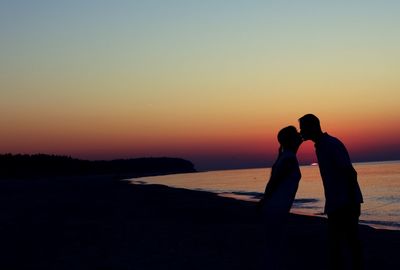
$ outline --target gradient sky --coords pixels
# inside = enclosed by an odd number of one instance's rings
[[[274,159],[277,151],[276,133],[284,126],[297,124],[297,119],[310,111],[321,119],[323,129],[344,141],[354,161],[400,159],[400,1],[205,1],[151,1],[39,1],[0,0],[0,153],[50,153],[90,159],[106,159],[148,156],[172,156],[186,158],[194,162],[198,169],[257,167],[269,165]],[[312,143],[306,142],[299,153],[299,159],[306,163],[315,161]]]

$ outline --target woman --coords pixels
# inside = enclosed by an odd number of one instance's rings
[[[263,198],[260,200],[259,205],[262,210],[263,218],[265,223],[266,247],[266,259],[265,263],[268,265],[268,269],[278,269],[280,258],[280,254],[279,250],[281,245],[281,240],[284,226],[289,215],[290,209],[293,203],[301,176],[298,161],[296,155],[298,149],[302,142],[302,138],[294,126],[289,126],[280,130],[277,137],[280,144],[279,153],[277,159],[272,167],[270,178],[266,186]]]

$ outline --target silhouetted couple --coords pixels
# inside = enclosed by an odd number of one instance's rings
[[[296,154],[303,140],[312,140],[315,144],[315,149],[325,194],[325,212],[328,217],[329,263],[329,269],[344,269],[343,250],[349,250],[353,269],[362,269],[362,253],[358,233],[358,224],[360,213],[360,205],[363,201],[362,195],[357,179],[357,173],[353,167],[347,150],[340,140],[322,131],[319,120],[314,114],[307,114],[299,119],[300,134],[294,126],[284,127],[277,135],[280,147],[277,159],[272,167],[270,178],[266,186],[264,195],[259,204],[262,210],[265,222],[266,242],[266,248],[265,259],[269,269],[278,269],[282,255],[279,250],[284,227],[296,194],[301,175]]]

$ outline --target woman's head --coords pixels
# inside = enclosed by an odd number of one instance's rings
[[[281,148],[291,150],[296,152],[301,144],[302,143],[302,139],[300,134],[294,126],[287,126],[279,131],[278,135],[277,136],[279,144],[280,142]]]

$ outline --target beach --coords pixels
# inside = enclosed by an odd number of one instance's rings
[[[45,179],[0,179],[1,214],[0,219],[1,253],[0,269],[181,269],[262,269],[262,251],[265,243],[262,220],[255,203],[220,197],[213,193],[155,185],[132,184],[121,177],[105,176],[94,176],[90,177],[69,177]],[[284,257],[282,269],[327,269],[327,254],[326,219],[318,217],[296,215],[291,214],[285,233],[282,250]],[[399,269],[398,248],[400,244],[400,231],[378,230],[360,224],[360,232],[364,249],[365,269]]]

